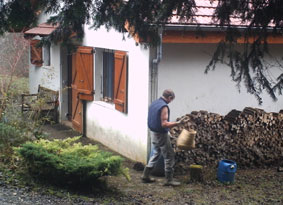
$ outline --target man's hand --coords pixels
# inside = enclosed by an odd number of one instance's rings
[[[182,120],[178,120],[177,122],[176,120],[177,125],[181,124],[182,122]]]
[[[175,124],[172,126],[178,126],[183,122],[179,120],[180,121],[173,122],[171,122]]]
[[[177,125],[184,123],[184,118],[179,119],[176,123],[179,124]]]

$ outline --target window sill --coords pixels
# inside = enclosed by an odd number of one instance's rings
[[[108,109],[115,110],[115,104],[112,102],[98,101],[93,101],[94,104],[101,106]]]
[[[55,68],[52,66],[40,65],[42,66],[33,65],[35,68],[40,69],[40,68],[49,70],[53,70]]]
[[[53,70],[53,66],[51,66],[43,65],[42,68],[49,70]]]

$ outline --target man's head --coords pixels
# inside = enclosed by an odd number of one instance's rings
[[[169,103],[175,99],[175,96],[174,92],[170,89],[166,89],[165,91],[164,89],[162,96],[166,101],[168,103]]]

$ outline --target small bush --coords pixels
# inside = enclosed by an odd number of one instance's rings
[[[108,175],[117,175],[122,174],[129,179],[129,176],[126,169],[122,168],[122,158],[119,156],[115,156],[108,152],[100,151],[97,145],[86,145],[84,146],[80,143],[76,143],[74,142],[80,138],[76,137],[74,138],[69,138],[65,140],[55,140],[51,141],[42,139],[34,142],[27,142],[20,147],[16,148],[17,152],[27,165],[31,174],[42,178],[57,184],[58,185],[93,186],[94,184],[100,177]]]
[[[20,140],[18,139],[22,136],[21,135],[20,131],[16,128],[8,124],[4,123],[1,123],[0,121],[0,142],[2,143],[6,143],[13,142],[15,140]]]
[[[5,123],[1,123],[0,121],[0,161],[2,161],[9,162],[12,156],[13,150],[13,146],[18,146],[23,143],[26,142],[27,138],[19,129],[11,125]]]
[[[14,121],[18,121],[20,117],[21,111],[21,106],[20,108],[21,100],[21,94],[29,92],[28,91],[28,78],[24,78],[18,77],[20,78],[13,76],[13,81],[11,85],[8,90],[5,91],[5,88],[1,84],[0,88],[3,89],[0,93],[0,105],[1,115],[0,117],[1,121],[8,122],[10,123]],[[5,80],[10,78],[9,76],[5,76],[0,74],[0,82],[5,82]]]

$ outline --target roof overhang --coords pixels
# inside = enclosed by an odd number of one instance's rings
[[[222,42],[220,41],[225,41],[226,38],[227,28],[211,26],[197,25],[199,26],[193,25],[184,25],[168,24],[163,28],[162,37],[162,43],[195,43],[216,44]],[[272,44],[283,44],[283,34],[273,34],[270,27],[270,32],[267,38],[267,43]],[[128,27],[130,26],[126,22],[125,26],[126,30],[133,36],[134,40],[138,43],[143,43],[150,42],[150,40],[146,41],[140,37],[137,33],[135,35],[133,32],[133,28]],[[256,36],[252,36],[247,39],[243,36],[237,38],[237,43],[241,44],[248,43],[254,43],[257,38]],[[247,29],[247,27],[236,27],[241,31]]]
[[[162,42],[165,43],[207,43],[205,44],[214,43],[212,44],[218,43],[222,41],[226,41],[227,28],[204,26],[194,26],[168,25],[163,28]],[[272,28],[268,28],[269,32],[267,37],[266,42],[270,44],[283,44],[283,34],[276,34],[272,33]],[[253,43],[257,39],[257,35],[246,38],[245,39],[244,35],[237,38],[237,44],[249,43]],[[236,27],[240,31],[244,31],[248,27]]]
[[[41,23],[43,24],[40,24],[36,27],[30,29],[24,32],[24,34],[30,36],[30,35],[33,36],[37,35],[42,36],[46,36],[51,34],[58,26],[58,24],[54,25],[46,23]]]

